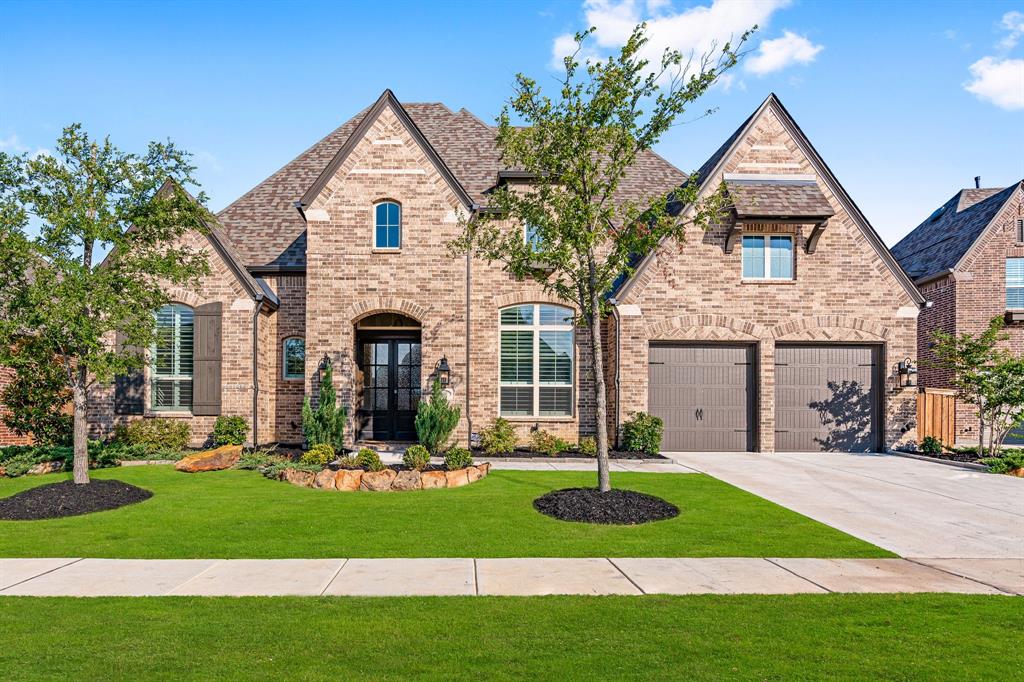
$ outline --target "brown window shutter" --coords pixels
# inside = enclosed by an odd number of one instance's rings
[[[222,321],[222,304],[218,302],[198,306],[194,312],[193,398],[192,414],[199,416],[215,416],[221,414]]]
[[[144,414],[145,398],[145,384],[144,371],[140,368],[123,375],[116,376],[114,383],[114,413],[118,415],[140,415]],[[118,332],[116,339],[116,347],[127,353],[142,354],[141,349],[136,346],[124,346],[124,336]]]

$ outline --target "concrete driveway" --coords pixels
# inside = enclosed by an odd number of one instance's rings
[[[1024,565],[1024,479],[984,473],[892,455],[835,453],[813,454],[808,453],[763,455],[748,453],[664,453],[678,463],[697,470],[896,553],[903,557],[1020,559]]]

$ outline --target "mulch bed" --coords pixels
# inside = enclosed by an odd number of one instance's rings
[[[474,459],[524,458],[543,458],[547,459],[570,458],[577,458],[596,459],[596,457],[584,455],[577,451],[566,451],[552,457],[546,454],[526,449],[517,449],[510,453],[486,454],[482,449],[474,448],[472,452]],[[669,459],[659,454],[613,450],[609,450],[609,459],[631,459],[664,460]]]
[[[84,485],[76,485],[70,480],[35,487],[5,498],[0,498],[0,520],[33,520],[59,518],[115,509],[146,500],[153,496],[153,492],[116,480],[94,480]]]
[[[534,506],[539,512],[560,520],[603,524],[632,525],[677,517],[681,511],[676,506],[658,497],[633,491],[617,489],[602,493],[595,488],[570,488],[553,491],[534,500]]]

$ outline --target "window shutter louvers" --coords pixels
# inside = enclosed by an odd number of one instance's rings
[[[144,414],[145,398],[145,381],[143,368],[139,368],[127,374],[116,376],[114,382],[114,413],[118,415],[140,415]],[[133,346],[124,346],[124,336],[119,332],[116,337],[116,347],[127,353],[142,354],[141,348]]]
[[[216,416],[221,414],[222,321],[222,303],[216,302],[195,307],[193,339],[193,381],[192,414],[199,416]]]

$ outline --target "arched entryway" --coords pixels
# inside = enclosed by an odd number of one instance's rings
[[[421,323],[412,318],[395,312],[378,312],[362,318],[355,323],[357,369],[358,411],[356,417],[359,439],[378,441],[415,441],[416,435],[414,422],[421,391]]]

